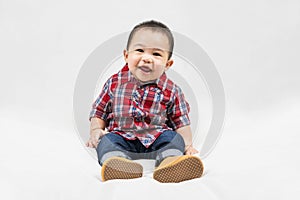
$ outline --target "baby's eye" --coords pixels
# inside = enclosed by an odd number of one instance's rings
[[[137,49],[134,51],[140,52],[144,52],[143,49]]]
[[[163,56],[159,53],[156,52],[152,54],[155,56]]]

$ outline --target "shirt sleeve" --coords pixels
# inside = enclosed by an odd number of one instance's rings
[[[102,90],[99,95],[96,99],[92,106],[92,109],[89,116],[89,120],[91,120],[91,118],[96,117],[104,120],[105,121],[106,121],[108,116],[111,111],[112,102],[111,101],[111,92],[112,79],[110,78],[104,85]]]
[[[182,91],[179,87],[176,87],[175,89],[175,93],[173,97],[173,101],[171,105],[168,109],[168,124],[171,128],[175,130],[181,127],[185,126],[190,125],[190,120],[188,114],[190,110],[190,107],[188,103],[185,99],[184,95]]]

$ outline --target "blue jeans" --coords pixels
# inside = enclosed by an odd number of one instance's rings
[[[174,131],[169,131],[164,131],[147,149],[138,139],[134,140],[127,140],[118,134],[112,133],[105,134],[100,141],[96,149],[98,157],[98,162],[102,167],[103,162],[109,158],[116,156],[126,158],[131,160],[142,159],[156,159],[156,166],[158,166],[162,160],[163,160],[167,157],[174,156],[179,156],[184,154],[185,144],[183,139],[181,135]]]

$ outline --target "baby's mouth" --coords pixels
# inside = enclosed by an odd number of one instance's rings
[[[148,73],[152,71],[149,67],[145,66],[139,66],[138,68],[143,71],[143,72]]]

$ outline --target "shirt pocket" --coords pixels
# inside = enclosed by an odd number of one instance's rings
[[[164,92],[158,88],[156,88],[152,90],[152,93],[153,99],[150,100],[152,100],[152,104],[151,108],[150,113],[158,115],[165,115],[166,113],[167,107],[169,100],[168,96],[166,96]]]
[[[158,126],[164,125],[166,123],[167,117],[167,106],[168,100],[165,96],[163,92],[159,88],[155,88],[152,90],[153,94],[153,98],[152,105],[149,111],[148,112],[148,118],[150,118],[150,124]]]
[[[131,105],[131,99],[128,97],[122,97],[118,98],[115,98],[113,102],[114,106],[113,106],[111,115],[110,116],[111,119],[118,124],[118,126],[122,128],[123,129],[129,128],[130,129],[135,128],[133,114],[133,109]]]

